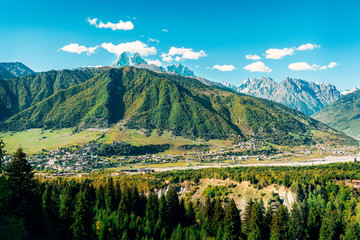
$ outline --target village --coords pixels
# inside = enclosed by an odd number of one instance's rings
[[[297,148],[276,148],[270,147],[262,142],[252,139],[246,142],[240,142],[229,147],[223,147],[220,149],[211,151],[207,148],[201,150],[185,151],[180,155],[164,154],[160,153],[156,154],[148,154],[136,156],[116,156],[106,157],[97,155],[97,150],[101,147],[102,143],[90,142],[82,146],[73,146],[50,151],[44,150],[40,153],[27,156],[28,161],[34,168],[38,174],[52,174],[53,176],[64,175],[72,175],[80,173],[85,175],[95,171],[112,170],[116,172],[139,173],[150,173],[154,171],[154,168],[160,168],[166,165],[166,167],[178,165],[182,163],[189,167],[199,165],[209,165],[223,163],[228,164],[232,164],[262,162],[272,162],[302,160],[310,160],[315,157],[332,156],[348,156],[360,153],[360,148],[356,146],[340,146],[333,147],[325,146]],[[13,155],[4,155],[4,165],[6,165],[11,161]],[[123,143],[122,142],[113,142],[114,145]]]

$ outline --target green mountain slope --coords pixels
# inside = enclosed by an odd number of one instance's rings
[[[4,120],[0,125],[1,130],[20,130],[39,127],[54,128],[75,127],[79,128],[96,127],[106,127],[121,121],[131,128],[159,129],[170,130],[176,135],[210,138],[242,138],[255,137],[279,144],[305,144],[314,143],[315,137],[311,132],[315,130],[329,134],[337,134],[335,131],[295,110],[273,102],[236,93],[220,88],[206,86],[196,79],[172,75],[155,73],[148,70],[127,67],[118,69],[105,69],[93,78],[63,90],[56,91],[49,97],[40,101],[32,103],[30,107]],[[352,142],[352,140],[343,135],[339,134],[339,139]]]
[[[19,77],[24,76],[30,74],[34,74],[35,72],[20,62],[1,62],[0,64],[0,68],[4,69],[9,72],[16,77]]]
[[[6,79],[15,78],[15,76],[11,73],[5,69],[0,67],[0,80],[2,79]]]
[[[0,121],[7,118],[40,102],[60,90],[69,88],[70,87],[83,82],[92,78],[97,74],[106,69],[86,69],[84,70],[72,70],[50,71],[21,77],[13,79],[8,79],[0,81]]]
[[[346,95],[327,107],[322,110],[313,116],[315,118],[322,122],[323,122],[336,129],[344,132],[351,136],[358,137],[360,136],[360,91],[357,91]]]

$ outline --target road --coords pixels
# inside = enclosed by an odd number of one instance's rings
[[[358,155],[344,156],[327,156],[321,159],[314,159],[306,161],[300,161],[284,162],[262,163],[254,163],[248,164],[244,163],[236,164],[218,164],[204,165],[194,166],[182,167],[178,167],[150,168],[157,172],[164,171],[182,170],[195,169],[213,168],[228,167],[255,167],[278,166],[293,166],[297,167],[304,166],[308,166],[326,164],[335,163],[350,162],[354,162],[355,158],[360,161],[360,154],[356,154]]]

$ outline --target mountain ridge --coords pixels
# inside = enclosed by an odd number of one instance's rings
[[[312,131],[319,131],[328,135],[338,134],[341,141],[354,141],[345,136],[312,119],[297,111],[277,103],[233,92],[220,87],[211,87],[206,85],[194,78],[171,74],[154,72],[149,70],[130,67],[122,68],[105,68],[97,70],[90,79],[78,83],[73,82],[66,88],[60,89],[42,100],[33,102],[30,106],[4,119],[0,124],[0,130],[22,130],[32,128],[56,128],[73,127],[79,129],[90,127],[103,127],[122,122],[130,128],[161,129],[170,131],[177,135],[192,137],[199,137],[207,139],[230,138],[244,139],[254,137],[278,144],[309,144],[318,141]]]
[[[21,62],[0,62],[0,68],[5,70],[13,75],[8,78],[16,77],[19,77],[24,76],[30,74],[34,74],[35,72]]]
[[[288,78],[279,83],[270,78],[263,77],[261,78],[255,78],[246,80],[238,86],[223,82],[222,85],[234,91],[239,92],[253,96],[275,101],[300,111],[309,116],[327,106],[341,97],[341,93],[336,88],[336,87],[330,84],[321,82],[318,83],[310,82],[300,79]]]
[[[344,96],[330,105],[326,107],[319,112],[312,116],[316,119],[319,120],[340,131],[342,131],[351,136],[356,137],[360,137],[360,89]]]
[[[138,68],[142,68],[158,72],[176,74],[183,76],[194,77],[195,77],[194,72],[187,67],[181,64],[173,64],[165,67],[161,66],[158,66],[154,64],[149,64],[147,60],[143,59],[138,53],[131,55],[127,52],[123,52],[123,53],[119,55],[115,62],[112,65],[112,67],[116,67],[118,68],[128,66],[130,66]]]

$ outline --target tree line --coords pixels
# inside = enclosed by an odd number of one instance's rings
[[[288,185],[297,197],[290,209],[280,203],[270,205],[259,199],[249,199],[244,212],[240,212],[234,200],[227,197],[206,197],[204,202],[187,197],[181,199],[177,193],[179,186],[175,183],[169,184],[160,190],[152,188],[145,189],[137,186],[136,181],[152,179],[163,182],[167,179],[165,173],[146,176],[130,176],[134,181],[126,181],[126,178],[116,178],[99,176],[95,179],[89,178],[79,179],[63,178],[47,179],[34,177],[33,169],[26,160],[26,154],[19,148],[10,163],[2,169],[3,173],[0,179],[0,239],[170,239],[272,239],[360,239],[360,198],[357,189],[333,182],[331,176],[324,182],[306,184],[292,175],[283,178],[281,185]],[[341,172],[341,166],[354,174],[358,171],[355,162],[351,171],[348,164],[334,166]],[[253,172],[256,180],[262,176],[266,177],[266,170],[261,170],[263,175]],[[300,175],[312,169],[297,168]],[[182,175],[186,171],[171,172],[172,175]]]

